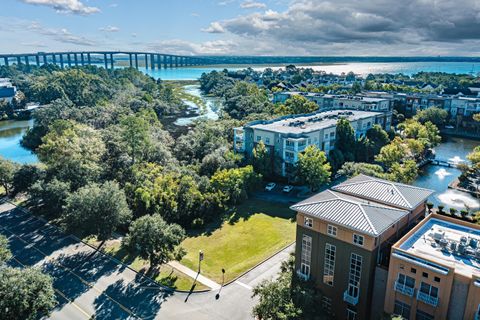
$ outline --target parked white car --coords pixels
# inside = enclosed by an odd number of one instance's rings
[[[288,193],[292,191],[294,187],[290,185],[286,185],[283,189],[283,192]]]
[[[271,182],[267,184],[265,188],[266,191],[270,191],[274,189],[276,185],[275,183]]]

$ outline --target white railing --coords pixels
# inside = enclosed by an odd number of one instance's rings
[[[425,303],[435,307],[438,305],[438,301],[439,301],[438,297],[434,297],[420,291],[418,291],[417,296],[417,300],[419,300]]]
[[[394,287],[395,291],[399,292],[405,295],[412,297],[414,294],[415,289],[411,287],[409,287],[404,284],[400,283],[397,281],[396,280]]]
[[[348,290],[347,289],[344,293],[343,300],[348,303],[352,305],[357,305],[358,303],[359,297],[357,296],[358,297],[351,296],[348,292]]]

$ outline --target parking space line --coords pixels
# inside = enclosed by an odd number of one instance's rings
[[[71,304],[78,310],[90,319],[92,315],[89,314],[74,302],[67,297],[59,290],[55,288],[54,287],[54,291],[58,293],[61,296],[67,301]],[[26,267],[21,261],[14,256],[12,258],[24,267]]]
[[[119,307],[130,315],[135,317],[139,319],[142,319],[133,312],[119,302],[114,299],[110,296],[97,288],[92,284],[87,281],[72,271],[72,269],[61,264],[62,263],[56,263],[54,262],[52,263],[61,267],[79,279],[80,281],[96,291],[101,295],[103,294],[104,295],[119,306]],[[41,250],[37,248],[36,248],[34,243],[30,243],[23,239],[19,236],[13,232],[7,229],[5,229],[6,231],[10,233],[15,237],[16,237],[24,243],[28,245],[32,245],[31,249],[32,248],[39,252],[46,258],[49,256]]]

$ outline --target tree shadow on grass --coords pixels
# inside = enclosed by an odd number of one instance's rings
[[[144,281],[140,282],[136,280],[131,282],[127,282],[122,279],[112,284],[99,296],[95,299],[94,304],[96,312],[95,317],[99,319],[103,319],[107,320],[114,319],[129,319],[134,318],[153,319],[160,309],[162,304],[171,294],[171,292],[163,289],[151,283]]]

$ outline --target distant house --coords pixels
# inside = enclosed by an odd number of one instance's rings
[[[9,103],[11,103],[17,92],[16,87],[12,84],[10,79],[8,78],[0,78],[0,101],[6,101]]]

